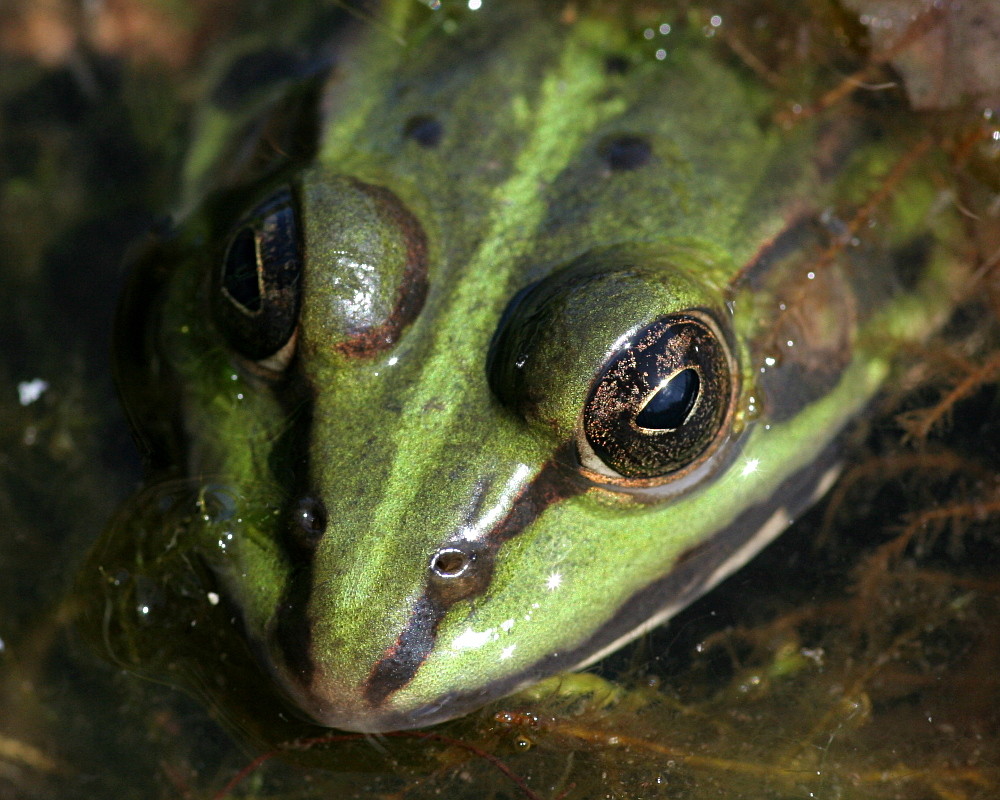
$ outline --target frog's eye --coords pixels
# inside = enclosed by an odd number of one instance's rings
[[[593,382],[584,407],[580,454],[584,467],[611,478],[648,479],[674,474],[698,464],[725,436],[725,424],[734,403],[732,363],[726,342],[711,319],[697,311],[663,318],[637,332],[609,357]]]
[[[229,236],[214,288],[214,308],[216,321],[227,341],[240,355],[270,373],[280,373],[287,367],[294,353],[295,337],[300,301],[300,278],[302,270],[301,246],[297,227],[295,205],[290,191],[285,187],[260,203],[238,223]]]

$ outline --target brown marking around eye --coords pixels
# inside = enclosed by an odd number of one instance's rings
[[[406,262],[401,280],[397,288],[393,308],[388,318],[382,323],[357,332],[348,339],[336,345],[336,349],[349,358],[370,358],[394,345],[405,328],[416,319],[422,308],[428,292],[427,255],[427,237],[419,221],[393,192],[385,188],[354,180],[355,186],[376,201],[380,217],[401,232],[406,248]]]

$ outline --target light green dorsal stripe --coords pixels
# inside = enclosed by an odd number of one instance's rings
[[[457,402],[428,419],[425,408],[441,397],[443,387],[465,379],[461,376],[481,376],[487,337],[481,347],[454,347],[455,342],[467,341],[470,330],[491,330],[515,287],[504,293],[497,292],[497,276],[508,276],[511,270],[496,266],[510,263],[527,254],[534,243],[533,233],[549,213],[544,190],[578,153],[581,145],[599,123],[624,111],[623,100],[595,102],[594,98],[605,85],[600,65],[591,48],[586,49],[573,40],[564,48],[558,65],[543,81],[535,107],[529,109],[523,95],[512,98],[509,114],[518,121],[524,140],[510,178],[495,188],[491,216],[483,222],[487,232],[466,265],[448,267],[463,274],[446,301],[448,308],[439,314],[433,340],[418,383],[408,398],[402,425],[407,428],[433,425],[422,437],[402,437],[392,471],[383,493],[384,500],[375,514],[380,526],[394,529],[398,515],[421,488],[421,476],[441,462],[435,455],[452,440],[446,430],[462,426]]]

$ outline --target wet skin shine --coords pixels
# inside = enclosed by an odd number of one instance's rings
[[[183,549],[207,568],[262,669],[299,713],[326,726],[365,732],[417,727],[456,717],[542,677],[591,662],[667,618],[749,559],[827,488],[838,468],[836,438],[883,384],[900,343],[922,339],[938,325],[948,306],[949,280],[919,203],[927,195],[915,182],[898,188],[907,219],[841,252],[821,213],[850,214],[899,155],[863,137],[845,120],[820,119],[783,130],[770,122],[778,100],[744,71],[721,62],[700,31],[677,28],[669,60],[651,59],[617,13],[565,21],[545,3],[486,3],[478,13],[402,2],[387,7],[383,25],[406,33],[404,45],[382,27],[361,25],[321,95],[322,132],[312,164],[257,181],[222,225],[195,211],[155,262],[156,277],[131,354],[158,395],[154,408],[123,386],[139,439],[156,452],[151,488],[107,534]],[[180,487],[190,493],[192,513],[165,531],[150,530],[143,513]],[[149,563],[135,569],[154,582],[177,579]],[[893,271],[905,248],[916,253],[904,279]]]

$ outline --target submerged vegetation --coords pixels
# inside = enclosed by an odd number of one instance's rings
[[[940,203],[962,211],[952,251],[976,275],[948,327],[905,359],[874,415],[849,443],[854,458],[827,499],[749,566],[665,626],[598,666],[593,677],[557,679],[437,729],[365,737],[289,722],[285,729],[254,730],[242,715],[220,705],[209,713],[178,692],[114,670],[90,654],[71,627],[76,601],[68,592],[84,552],[138,475],[123,423],[113,408],[104,349],[124,251],[170,205],[185,152],[183,137],[200,133],[191,113],[220,48],[246,34],[233,12],[210,0],[44,4],[23,0],[0,11],[0,145],[0,286],[10,305],[0,328],[5,345],[0,366],[0,510],[0,795],[18,798],[153,797],[214,798],[421,797],[562,798],[789,798],[983,800],[1000,795],[1000,554],[1000,117],[1000,90],[976,64],[1000,62],[1000,13],[988,4],[864,1],[627,3],[648,58],[668,58],[663,9],[717,41],[718,53],[779,90],[787,102],[772,111],[782,125],[828,111],[877,115],[886,132],[913,143],[845,220],[841,248],[882,220],[899,176],[914,169],[932,174]],[[298,17],[274,25],[273,42],[293,41],[310,15],[325,15],[332,6],[321,2],[299,5]],[[250,25],[268,17],[272,3],[247,0]],[[216,719],[243,730],[234,741]],[[81,333],[54,336],[69,320]],[[568,25],[581,4],[565,4]]]

